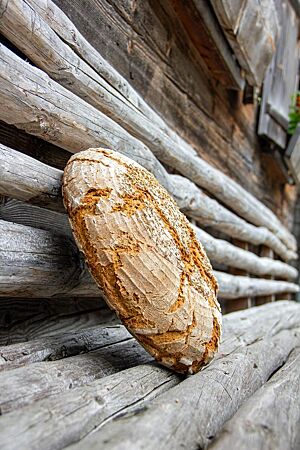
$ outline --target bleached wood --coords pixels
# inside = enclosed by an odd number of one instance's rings
[[[297,270],[293,267],[274,259],[266,257],[260,257],[251,252],[238,247],[222,239],[217,239],[210,235],[199,227],[195,227],[197,237],[203,245],[214,267],[214,262],[227,265],[233,267],[244,270],[252,274],[263,276],[271,275],[280,278],[293,279],[297,279]]]
[[[251,2],[243,0],[234,1],[226,0],[212,0],[212,5],[225,34],[240,64],[244,69],[246,73],[246,78],[251,85],[261,86],[266,71],[274,53],[276,48],[276,43],[279,32],[279,23],[274,0],[252,0]]]
[[[289,250],[287,251],[281,240],[268,229],[264,227],[257,227],[247,222],[224,207],[215,200],[206,195],[193,183],[184,177],[177,175],[170,175],[170,179],[172,183],[172,193],[177,202],[185,214],[197,220],[204,225],[208,225],[242,241],[250,242],[255,245],[265,245],[271,248],[285,260],[296,259],[296,254]]]
[[[285,279],[297,279],[298,272],[295,268],[280,261],[265,257],[259,257],[253,253],[239,248],[224,240],[217,239],[197,227],[194,227],[197,237],[204,247],[213,265],[214,263],[223,264],[245,270],[251,273],[262,276],[270,275]],[[65,214],[58,213],[27,204],[14,199],[4,198],[0,198],[0,219],[48,230],[57,233],[61,233],[72,238],[72,233],[69,222]]]
[[[20,200],[29,202],[34,205],[45,207],[57,211],[65,211],[63,205],[61,195],[61,187],[62,171],[40,162],[28,156],[9,148],[0,143],[0,193],[6,195],[16,198]]]
[[[23,298],[2,297],[0,303],[0,346],[9,346],[34,340],[46,338],[59,334],[83,330],[97,326],[118,324],[119,322],[116,316],[108,307],[104,300],[99,297],[82,298],[82,297]]]
[[[230,299],[246,297],[252,297],[286,293],[294,293],[299,292],[299,285],[283,281],[278,281],[255,278],[244,276],[231,275],[226,273],[215,271],[216,276],[220,287],[219,293],[219,297],[226,299]]]
[[[0,296],[11,297],[31,297],[72,296],[94,297],[103,295],[91,277],[80,258],[74,243],[64,236],[60,236],[44,230],[0,220],[0,249],[1,261]],[[223,298],[238,298],[250,293],[254,296],[259,295],[284,292],[298,292],[298,285],[286,282],[234,276],[219,272],[216,274],[219,284],[219,296]]]
[[[8,370],[38,362],[59,360],[68,357],[97,350],[100,348],[104,348],[115,343],[133,339],[125,327],[119,324],[101,324],[82,330],[73,330],[35,339],[22,343],[12,345],[0,346],[0,372]]]
[[[284,227],[272,212],[235,182],[197,156],[194,150],[166,125],[162,119],[152,110],[134,90],[99,54],[81,35],[63,12],[49,0],[38,1],[30,0],[12,0],[3,9],[1,25],[2,31],[32,59],[53,77],[90,103],[109,115],[141,140],[155,153],[157,157],[215,195],[219,199],[255,225],[266,227],[272,231],[292,250],[296,250],[296,241],[289,231]],[[13,32],[18,23],[18,33]]]
[[[265,336],[258,337],[248,345],[242,343],[240,347],[232,352],[228,353],[225,347],[221,348],[222,356],[214,361],[200,373],[183,381],[160,396],[132,415],[109,422],[99,430],[69,448],[73,450],[88,448],[92,450],[104,447],[108,449],[157,449],[163,444],[164,449],[185,448],[194,449],[207,447],[226,421],[237,411],[241,404],[266,382],[272,373],[286,361],[291,351],[299,344],[300,336],[300,329],[296,324],[300,318],[300,307],[296,310],[297,320],[292,319],[294,325],[289,324],[289,319],[285,324],[283,330],[277,333],[271,328],[265,327]],[[252,315],[254,329],[256,321]]]
[[[2,388],[0,394],[0,404],[2,415],[10,411],[32,403],[37,400],[70,389],[75,388],[88,383],[92,381],[120,371],[133,366],[151,361],[153,360],[147,353],[133,338],[123,337],[119,337],[113,328],[110,331],[114,337],[111,344],[105,345],[97,350],[56,361],[48,361],[38,362],[30,365],[9,370],[0,373],[1,384]]]
[[[297,254],[286,249],[280,240],[266,228],[258,228],[246,222],[228,210],[206,195],[190,181],[178,175],[170,175],[164,170],[165,183],[181,209],[189,215],[198,219],[201,223],[209,225],[228,234],[253,243],[269,245],[286,260],[295,259]],[[49,168],[49,177],[45,172],[47,166],[29,157],[0,144],[0,169],[2,176],[0,183],[0,194],[11,196],[43,206],[54,208],[55,200],[60,190],[59,184],[62,174],[57,169]],[[55,176],[53,181],[51,177],[53,169]],[[61,202],[57,209],[61,212]]]
[[[51,450],[65,447],[83,438],[95,428],[108,423],[119,414],[147,406],[145,402],[151,400],[179,382],[179,378],[165,369],[156,367],[150,364],[138,366],[98,380],[94,380],[87,385],[43,398],[25,407],[13,411],[0,417],[0,435],[2,447],[6,450],[13,450],[18,448],[34,450]],[[208,403],[202,411],[197,409],[197,414],[205,415],[206,408],[212,409],[219,394],[222,402],[228,401],[228,395],[225,390],[220,390],[220,383],[229,383],[233,397],[229,403],[230,414],[247,394],[246,387],[252,384],[261,385],[267,372],[280,366],[288,356],[289,349],[299,341],[299,335],[293,339],[286,338],[287,334],[292,337],[300,323],[299,306],[292,302],[279,302],[275,305],[265,305],[261,307],[224,316],[224,340],[219,360],[222,364],[220,372],[218,361],[213,362],[210,367],[198,374],[197,387],[209,377],[211,386],[213,382],[215,387],[204,396],[211,394],[213,401]],[[260,364],[260,358],[256,359],[255,341],[267,339],[267,349],[272,338],[272,350],[279,338],[284,338],[282,343],[265,364]],[[240,384],[240,372],[232,370],[238,362],[243,366],[242,356],[245,349],[253,355],[244,360],[245,369],[250,368],[246,383],[242,384],[243,391],[235,391],[234,382]],[[189,425],[193,431],[199,417],[189,417]],[[169,407],[161,417],[170,419]],[[230,366],[229,361],[233,353],[237,361]],[[249,363],[250,359],[259,364],[256,369]],[[192,396],[193,402],[195,396],[202,394],[197,388]],[[31,343],[24,345],[24,350],[30,349]],[[212,415],[220,426],[220,418]],[[190,409],[188,414],[195,414],[195,410]],[[206,373],[214,365],[213,372]],[[204,428],[211,416],[205,420]],[[28,391],[32,390],[32,386],[27,386]],[[228,365],[231,377],[227,372]],[[81,445],[86,443],[84,438]],[[172,418],[176,421],[176,415]],[[64,343],[65,338],[61,336]]]
[[[299,404],[300,388],[300,349],[298,346],[290,355],[287,361],[282,368],[277,371],[271,378],[244,403],[231,420],[226,423],[220,434],[209,448],[212,450],[218,450],[238,448],[239,450],[256,449],[260,448],[282,450],[299,448],[300,442],[300,431],[299,427],[300,419],[300,408]]]
[[[65,213],[57,212],[31,205],[15,199],[2,196],[0,195],[0,219],[19,224],[38,228],[50,231],[57,234],[62,234],[73,240],[73,236],[67,215]]]

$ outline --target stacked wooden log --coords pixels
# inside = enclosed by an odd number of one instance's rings
[[[9,344],[0,347],[0,405],[1,409],[0,426],[1,449],[5,450],[22,449],[26,450],[76,448],[138,449],[179,448],[228,448],[259,448],[261,443],[275,449],[298,448],[300,411],[298,399],[300,378],[299,365],[300,331],[300,304],[285,301],[273,303],[226,315],[224,319],[224,336],[219,355],[212,363],[198,374],[188,377],[179,376],[162,367],[158,367],[122,326],[118,324],[98,300],[77,301],[69,299],[67,303],[57,298],[50,301],[35,299],[34,306],[30,300],[10,300],[9,307],[19,313],[6,327],[6,334],[1,336],[1,342]],[[7,313],[5,302],[0,303],[1,318]],[[74,325],[78,331],[70,331]]]
[[[13,0],[2,5],[0,31],[16,47],[16,53],[4,45],[0,45],[0,100],[7,106],[0,111],[1,120],[72,153],[89,147],[104,146],[118,151],[135,160],[152,172],[176,200],[182,211],[198,225],[222,232],[228,239],[233,238],[258,246],[263,245],[271,249],[282,261],[260,256],[212,236],[197,226],[196,231],[213,263],[246,271],[251,277],[237,276],[215,271],[220,285],[220,299],[298,292],[298,286],[290,282],[297,277],[297,271],[288,263],[297,257],[295,239],[271,211],[236,182],[200,158],[192,147],[170,128],[130,85],[83,37],[64,13],[49,0]],[[96,296],[99,292],[90,278],[73,242],[62,204],[60,191],[61,171],[1,144],[0,151],[1,178],[0,183],[1,250],[3,265],[3,277],[0,288],[0,296],[34,296],[75,295]],[[181,173],[177,175],[168,173],[164,165]],[[23,53],[35,66],[21,58]]]

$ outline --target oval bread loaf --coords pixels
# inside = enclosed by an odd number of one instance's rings
[[[63,180],[63,196],[75,238],[85,258],[92,275],[105,294],[110,307],[115,310],[123,323],[132,334],[157,361],[181,373],[195,373],[210,360],[217,349],[220,337],[221,321],[220,308],[216,298],[217,284],[209,261],[191,226],[167,192],[147,170],[119,153],[99,148],[78,153],[72,156],[65,169]]]

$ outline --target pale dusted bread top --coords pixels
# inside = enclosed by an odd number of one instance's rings
[[[76,240],[84,255],[93,277],[105,293],[109,305],[116,311],[123,323],[142,345],[161,363],[179,372],[195,373],[210,360],[217,349],[220,336],[221,320],[220,308],[216,298],[217,284],[209,261],[201,245],[197,240],[189,223],[167,192],[147,170],[119,153],[103,149],[90,149],[72,156],[64,170],[63,187],[64,200]]]

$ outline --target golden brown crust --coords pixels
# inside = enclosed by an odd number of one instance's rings
[[[63,192],[65,204],[77,243],[83,252],[93,277],[105,293],[109,304],[118,314],[125,326],[154,357],[163,364],[181,373],[195,373],[210,360],[217,349],[220,337],[221,321],[220,308],[216,298],[217,283],[204,250],[197,240],[189,222],[166,191],[148,171],[122,155],[106,149],[90,149],[72,156],[66,167],[63,180]]]

